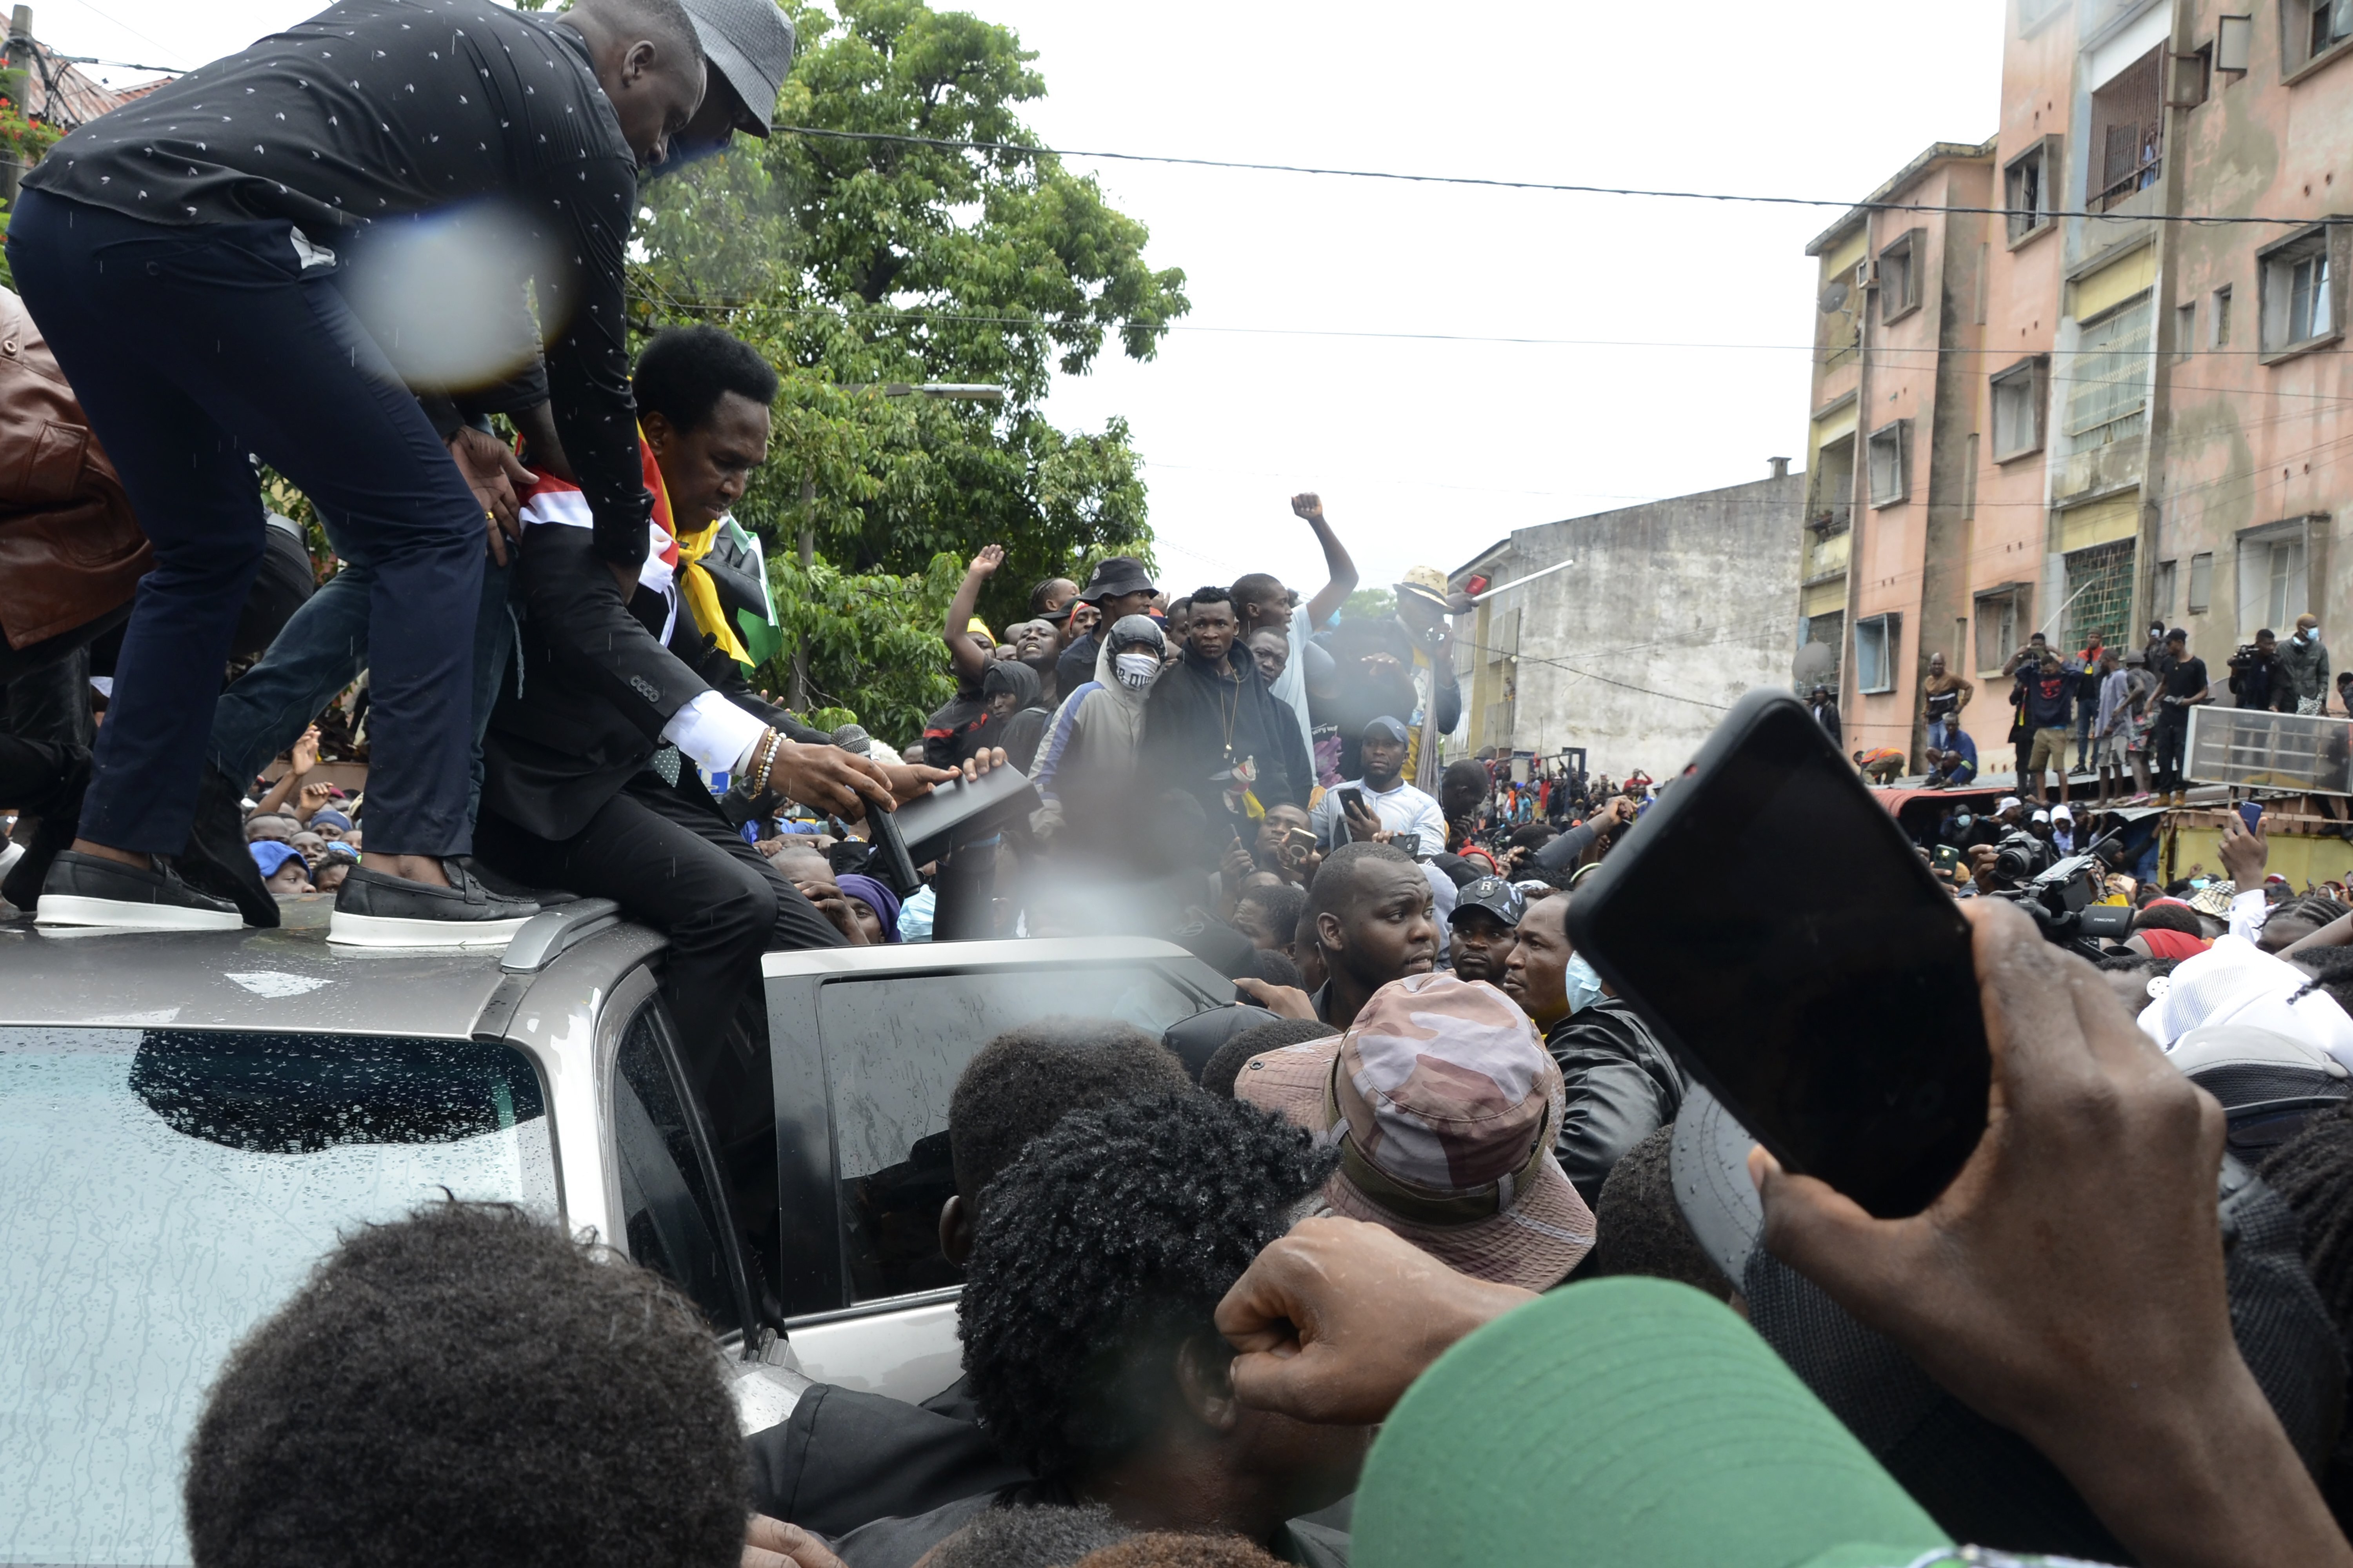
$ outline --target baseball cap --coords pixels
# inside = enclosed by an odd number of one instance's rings
[[[1518,886],[1497,876],[1483,876],[1467,884],[1458,891],[1456,906],[1449,916],[1450,924],[1454,923],[1466,910],[1476,909],[1492,915],[1508,928],[1516,928],[1525,911],[1525,899]]]
[[[1504,1315],[1451,1347],[1401,1397],[1367,1457],[1355,1503],[1352,1557],[1358,1568],[1417,1568],[1427,1563],[1481,1563],[1495,1568],[1589,1568],[1627,1563],[1708,1565],[1712,1568],[1901,1568],[1931,1563],[1951,1539],[1756,1334],[1723,1304],[1680,1283],[1629,1275],[1576,1283]]]
[[[1105,558],[1095,565],[1078,598],[1091,604],[1135,593],[1152,594],[1157,591],[1150,574],[1140,561],[1133,557],[1115,556]]]
[[[287,843],[267,838],[248,842],[248,848],[264,879],[274,876],[289,859],[301,859],[301,853]]]
[[[1324,1201],[1337,1215],[1382,1225],[1452,1268],[1476,1277],[1541,1290],[1556,1283],[1590,1250],[1596,1231],[1592,1214],[1562,1173],[1551,1150],[1566,1110],[1561,1075],[1527,1017],[1493,985],[1435,973],[1401,978],[1377,990],[1345,1035],[1264,1053],[1245,1063],[1235,1084],[1236,1098],[1280,1113],[1341,1152],[1342,1165],[1324,1188]]]
[[[795,57],[797,40],[794,26],[772,0],[681,0],[711,70],[722,77],[747,108],[749,118],[736,128],[748,134],[765,139],[780,90]]]
[[[1404,743],[1409,739],[1406,725],[1393,715],[1382,714],[1366,722],[1363,733],[1368,735],[1377,731],[1386,734],[1392,740],[1399,743]]]
[[[1995,808],[1996,814],[2023,805],[2021,797],[2014,795],[2006,795],[2000,798]]]

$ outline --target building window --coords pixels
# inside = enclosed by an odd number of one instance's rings
[[[1805,618],[1800,624],[1801,646],[1822,646],[1830,651],[1828,674],[1818,674],[1806,683],[1809,688],[1813,684],[1821,684],[1834,695],[1840,691],[1845,616],[1843,611],[1832,611]]]
[[[2162,114],[2159,66],[2167,50],[2161,47],[2151,50],[2097,89],[2092,96],[2089,207],[2095,212],[2111,210],[2156,184],[2161,169]]]
[[[2210,610],[2213,556],[2210,552],[2193,554],[2190,560],[2187,595],[2186,613],[2193,616],[2205,614]]]
[[[2052,226],[2054,204],[2050,176],[2061,164],[2057,153],[2057,137],[2043,137],[2010,162],[2004,169],[2004,197],[2008,238],[2012,246]]]
[[[1857,690],[1866,694],[1893,691],[1895,682],[1894,672],[1900,640],[1900,616],[1884,615],[1858,620],[1855,626]]]
[[[2164,619],[2169,623],[2174,612],[2177,585],[2177,562],[2168,560],[2158,563],[2152,577],[2150,612],[2152,618]]]
[[[2069,390],[2066,431],[2079,447],[2100,445],[2141,435],[2147,405],[2151,300],[2145,294],[2081,327],[2073,364],[2073,382]]]
[[[2018,645],[2019,602],[2014,593],[2004,593],[1978,596],[1975,601],[1977,668],[1981,673],[1998,671]]]
[[[2323,58],[2353,39],[2353,0],[2283,0],[2284,65],[2290,75]]]
[[[2064,558],[2065,584],[2068,595],[2067,647],[2085,647],[2094,635],[2106,644],[2123,646],[2128,630],[2134,569],[2135,541],[2127,538],[2070,552]]]
[[[2336,293],[2341,280],[2332,261],[2333,234],[2326,225],[2283,242],[2258,256],[2262,352],[2266,355],[2294,353],[2337,337],[2341,313]]]
[[[1869,437],[1867,454],[1871,504],[1875,508],[1901,503],[1908,495],[1909,420],[1897,420],[1873,433]]]
[[[2226,285],[2212,290],[2209,324],[2210,347],[2226,347],[2230,342],[2232,289]]]
[[[1892,322],[1917,309],[1921,303],[1925,254],[1924,230],[1911,229],[1881,252],[1878,263],[1880,299],[1883,322]]]
[[[2042,423],[2047,386],[2047,355],[2026,359],[1996,374],[1991,379],[1991,416],[1994,460],[2000,463],[2040,449],[2044,446]]]
[[[2265,536],[2240,539],[2238,548],[2240,637],[2250,638],[2257,628],[2292,629],[2295,617],[2307,610],[2306,548],[2302,525],[2293,521],[2284,529],[2264,530]]]
[[[1807,518],[1818,539],[1827,540],[1844,534],[1850,528],[1853,470],[1853,441],[1851,434],[1820,447],[1809,481],[1812,493]]]
[[[2195,346],[2196,308],[2193,300],[2176,307],[2176,325],[2174,353],[2176,359],[2186,359],[2193,353]]]

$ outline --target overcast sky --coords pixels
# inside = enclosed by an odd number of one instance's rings
[[[1095,373],[1060,386],[1051,411],[1067,426],[1126,416],[1145,460],[1163,578],[1180,589],[1265,569],[1309,591],[1323,580],[1312,540],[1286,504],[1294,490],[1317,489],[1370,584],[1391,582],[1415,563],[1451,568],[1514,528],[1765,476],[1768,456],[1801,458],[1815,274],[1801,247],[1839,209],[1518,192],[1073,160],[1152,231],[1151,262],[1184,268],[1194,309],[1153,363],[1134,365],[1109,349]],[[1982,141],[1997,120],[2002,0],[1605,6],[1500,0],[1456,13],[1378,0],[1214,6],[1153,0],[984,0],[971,8],[1019,32],[1050,89],[1029,121],[1055,146],[1430,174],[1842,200],[1860,198],[1932,141]],[[67,53],[186,68],[317,10],[303,0],[36,0],[36,33]]]

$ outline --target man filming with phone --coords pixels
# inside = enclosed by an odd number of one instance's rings
[[[1307,810],[1287,802],[1270,805],[1259,825],[1250,854],[1256,869],[1275,875],[1288,884],[1303,887],[1314,875],[1322,859],[1318,839]]]
[[[1409,743],[1406,724],[1395,716],[1381,715],[1366,723],[1360,741],[1361,777],[1326,791],[1315,807],[1314,824],[1318,842],[1327,849],[1346,842],[1398,843],[1419,859],[1444,848],[1447,825],[1438,800],[1402,778]],[[1409,835],[1416,837],[1413,845],[1400,842]]]

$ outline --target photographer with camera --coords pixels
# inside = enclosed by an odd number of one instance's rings
[[[2239,710],[2295,711],[2295,687],[2279,655],[2274,631],[2265,628],[2258,631],[2253,643],[2240,646],[2227,663],[2231,673],[2228,684]]]

